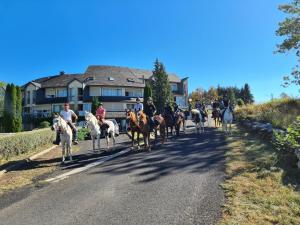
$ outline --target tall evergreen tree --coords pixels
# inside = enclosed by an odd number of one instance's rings
[[[21,87],[16,87],[16,98],[17,96],[16,103],[16,121],[15,119],[16,123],[15,125],[16,127],[16,132],[21,132],[22,130],[22,98]]]
[[[147,83],[144,89],[144,93],[143,97],[144,101],[144,106],[146,102],[148,98],[148,97],[152,97],[152,90],[150,85],[148,84]]]
[[[164,65],[156,59],[155,63],[154,64],[153,76],[153,80],[151,84],[153,92],[153,99],[159,113],[163,112],[165,106],[168,101],[173,101],[173,98],[169,81]]]
[[[4,124],[4,131],[7,132],[12,132],[12,126],[11,107],[11,85],[9,84],[7,84],[6,89],[4,101],[4,114],[3,118]]]
[[[16,122],[17,118],[16,108],[17,102],[17,90],[15,85],[13,84],[11,84],[11,122],[12,132],[17,132],[17,120]]]
[[[254,103],[254,98],[251,92],[249,84],[246,83],[243,88],[243,94],[242,98],[245,104],[250,104]]]
[[[91,112],[92,113],[95,115],[96,113],[96,111],[100,104],[98,97],[94,96],[92,99],[92,103]]]

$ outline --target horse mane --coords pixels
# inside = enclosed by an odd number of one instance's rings
[[[61,127],[66,133],[67,131],[69,126],[68,125],[66,121],[59,115],[57,116],[59,117],[57,117],[60,122]]]

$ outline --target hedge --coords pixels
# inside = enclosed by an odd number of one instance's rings
[[[0,136],[0,159],[3,159],[8,160],[10,157],[22,154],[42,148],[52,143],[55,138],[55,132],[53,131],[49,128],[45,129],[42,129],[14,134],[10,135]]]

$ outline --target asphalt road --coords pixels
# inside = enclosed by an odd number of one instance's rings
[[[168,224],[217,224],[221,213],[221,205],[223,201],[223,193],[219,185],[224,180],[224,154],[226,150],[226,144],[221,133],[209,128],[206,134],[197,135],[190,131],[186,134],[168,141],[164,146],[158,146],[150,152],[131,152],[58,182],[49,184],[42,188],[28,193],[18,200],[6,205],[0,209],[0,224],[11,225],[34,224],[65,225],[89,224],[102,225],[151,224],[155,225]]]

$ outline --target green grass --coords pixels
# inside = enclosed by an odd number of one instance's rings
[[[260,121],[267,122],[271,123],[274,127],[283,128],[287,128],[289,124],[293,122],[300,113],[300,99],[287,98],[285,99],[276,99],[272,101],[266,103],[260,104],[247,105],[236,109],[236,114],[237,118],[244,119],[252,119]]]
[[[275,166],[277,165],[275,152],[271,144],[258,139],[258,137],[243,130],[235,128],[232,136],[227,138],[230,149],[226,155],[226,171],[228,176],[226,181],[222,186],[225,192],[226,200],[223,210],[223,215],[220,224],[226,225],[243,224],[260,224],[264,225],[271,224],[300,224],[300,193],[292,183],[286,183],[286,176],[290,176],[290,180],[298,180],[300,172],[293,170],[294,174],[285,171]]]

